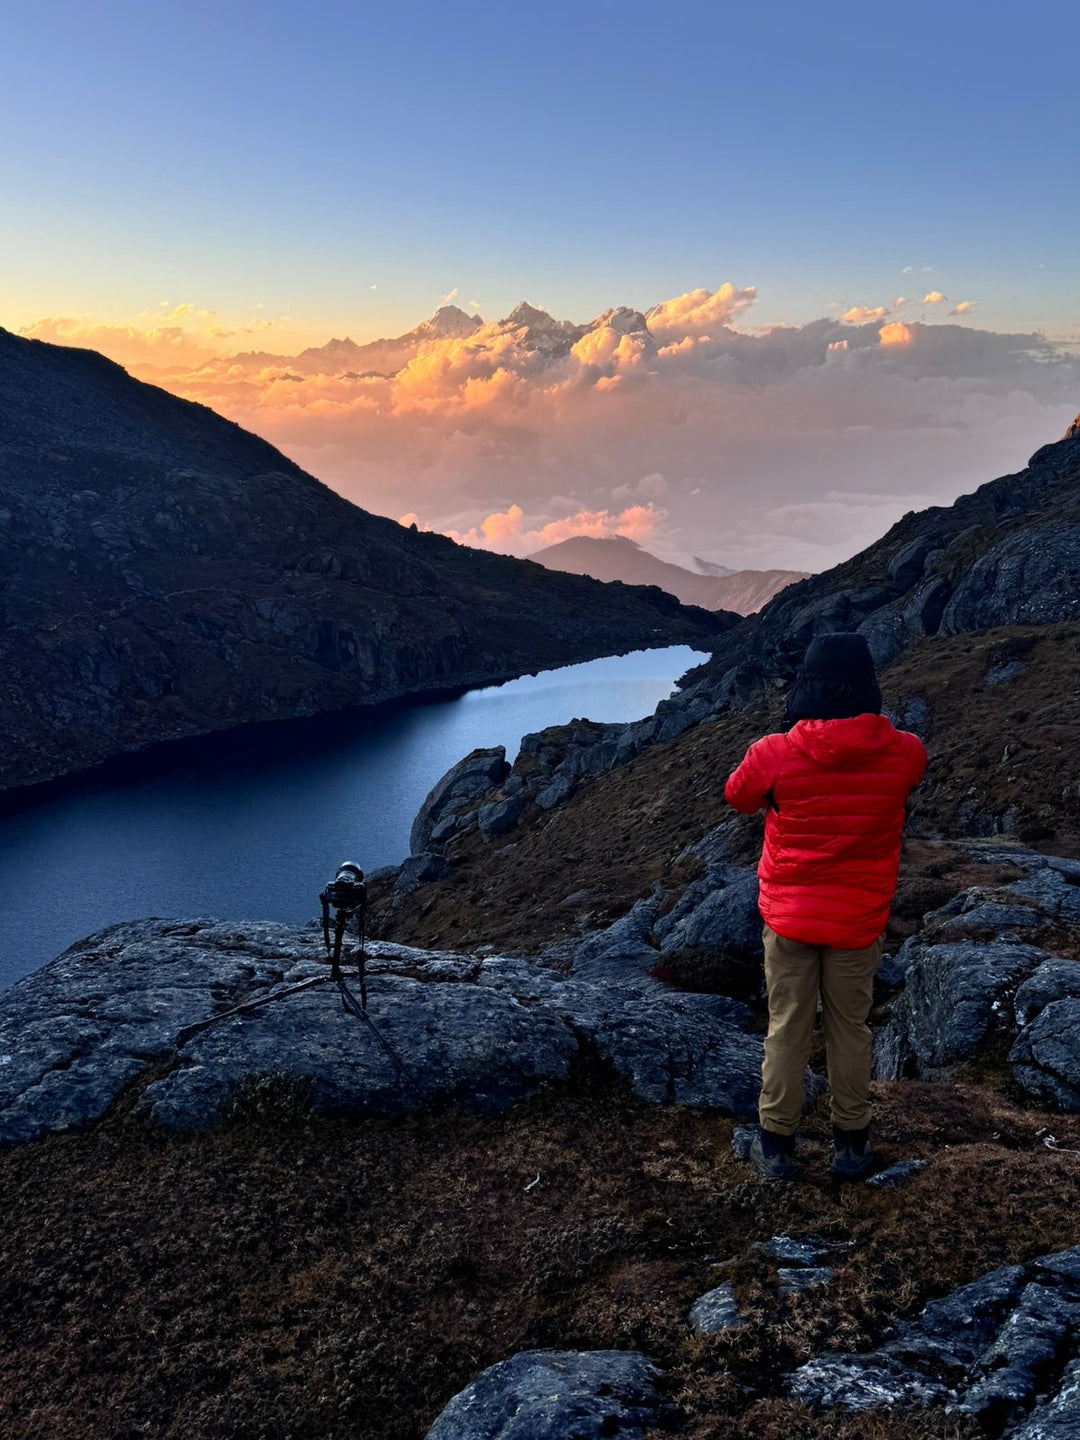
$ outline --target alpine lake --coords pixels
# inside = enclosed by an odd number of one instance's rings
[[[353,859],[368,872],[406,858],[412,819],[430,789],[449,768],[474,748],[504,745],[512,762],[523,735],[580,717],[608,723],[642,718],[673,691],[678,676],[707,657],[684,645],[630,653],[541,672],[495,685],[305,719],[247,726],[122,757],[81,775],[0,799],[0,991],[43,964],[76,940],[114,922],[141,917],[272,919],[302,925],[319,915],[318,894],[343,859]]]

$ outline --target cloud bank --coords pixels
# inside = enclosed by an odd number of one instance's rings
[[[867,545],[907,509],[949,501],[980,482],[1022,464],[1033,448],[1058,434],[1080,405],[1080,367],[1071,353],[1032,334],[1004,334],[954,323],[897,318],[909,301],[846,308],[839,317],[759,330],[740,328],[756,300],[756,289],[725,284],[716,290],[696,289],[662,301],[644,314],[621,306],[578,326],[523,303],[500,321],[481,323],[452,306],[404,338],[363,347],[337,341],[296,356],[236,348],[210,312],[167,307],[142,329],[48,316],[24,333],[103,349],[144,378],[208,405],[268,438],[314,474],[369,509],[452,534],[469,543],[521,555],[573,534],[628,535],[671,560],[698,555],[725,565],[819,569]],[[277,321],[254,321],[247,333],[272,344]],[[945,295],[928,291],[922,303],[943,314]],[[974,302],[960,301],[951,314],[965,317]]]

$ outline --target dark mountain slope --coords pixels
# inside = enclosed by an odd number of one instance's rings
[[[0,788],[42,780],[144,744],[240,723],[353,706],[428,688],[484,681],[645,645],[692,642],[706,649],[736,618],[687,609],[659,590],[606,586],[408,530],[355,507],[301,470],[273,447],[208,409],[139,382],[99,354],[22,339],[0,329],[0,607]]]
[[[702,684],[718,701],[749,698],[764,686],[791,678],[814,632],[858,629],[866,635],[879,665],[889,663],[926,636],[956,634],[1008,624],[1042,624],[1080,619],[1080,428],[1074,423],[1060,441],[1041,447],[1023,471],[993,480],[949,506],[908,513],[879,540],[847,562],[788,588],[757,614],[728,632],[708,663],[683,678],[686,686]]]
[[[530,558],[551,569],[586,575],[605,581],[619,580],[625,583],[658,585],[685,603],[712,609],[724,609],[745,615],[758,610],[785,586],[805,577],[805,572],[741,570],[722,574],[700,574],[678,565],[661,560],[628,538],[575,536],[533,553]]]

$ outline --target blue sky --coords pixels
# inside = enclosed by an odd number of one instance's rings
[[[1079,119],[1070,57],[1076,10],[1063,4],[500,4],[184,3],[168,7],[112,1],[4,5],[0,169],[0,323],[16,329],[43,314],[87,314],[128,321],[167,300],[197,304],[229,317],[288,314],[315,339],[347,332],[360,339],[408,328],[453,290],[493,317],[525,297],[578,320],[618,302],[641,307],[696,286],[757,286],[759,301],[744,323],[805,322],[834,306],[882,305],[920,285],[976,302],[980,326],[1080,335],[1075,168]]]

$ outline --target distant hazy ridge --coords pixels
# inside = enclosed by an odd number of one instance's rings
[[[661,560],[628,538],[601,538],[575,536],[534,553],[530,558],[550,569],[592,577],[598,580],[657,585],[687,604],[746,615],[757,611],[786,586],[806,577],[806,572],[782,570],[743,570],[704,574]]]

